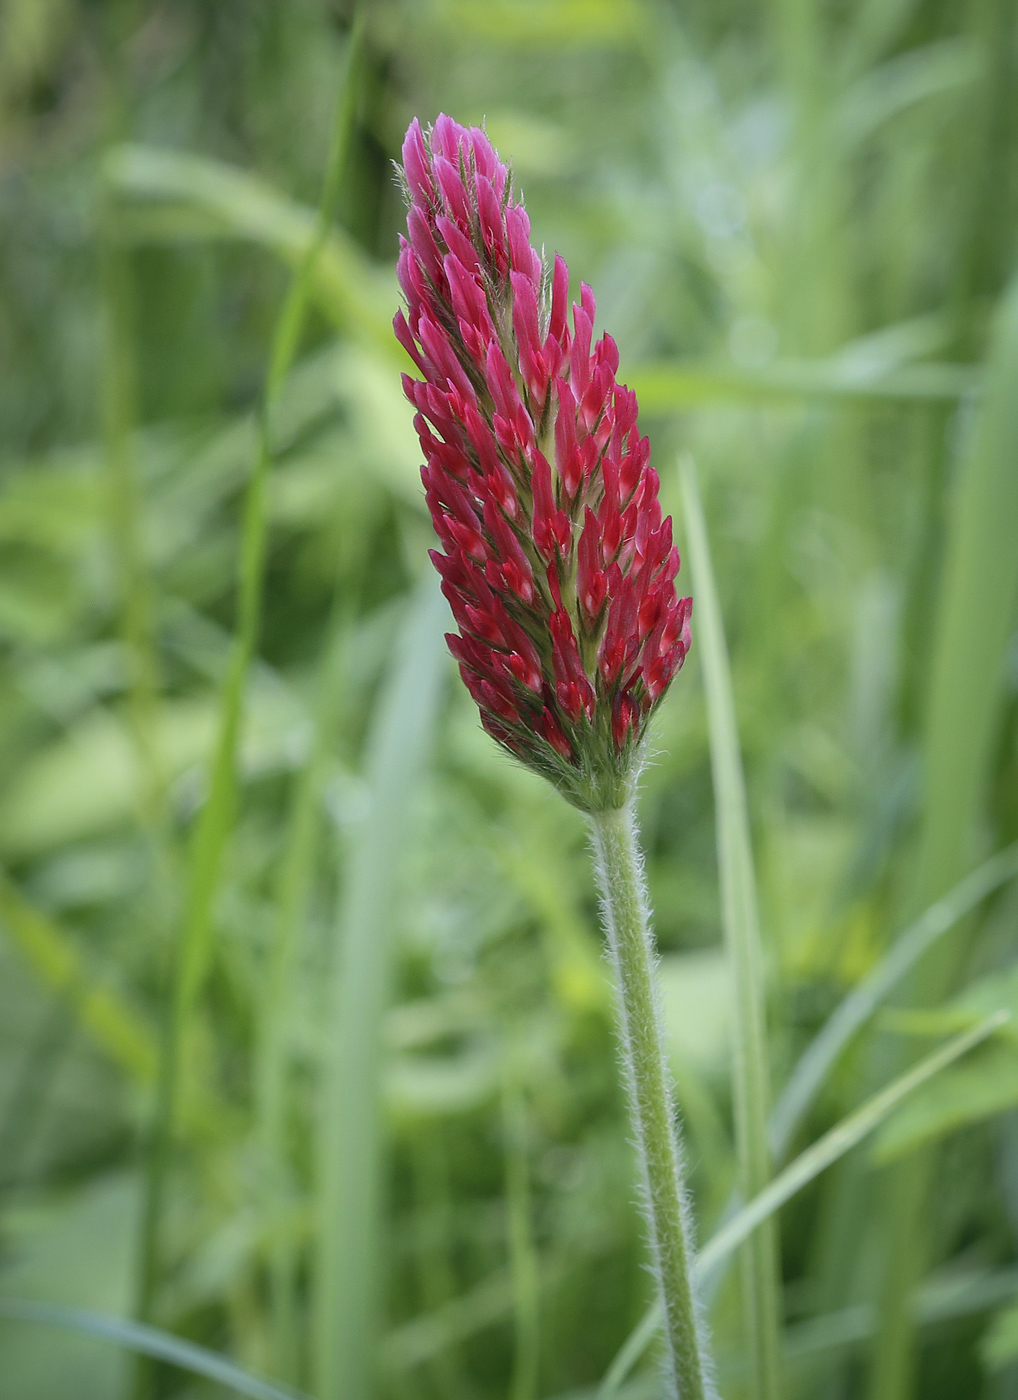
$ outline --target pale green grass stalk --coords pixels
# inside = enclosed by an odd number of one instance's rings
[[[121,1067],[139,1087],[149,1091],[157,1076],[157,1044],[146,1022],[117,991],[93,977],[74,940],[59,925],[27,899],[19,887],[0,868],[0,925],[43,986],[59,1001],[110,1060]]]
[[[105,319],[103,342],[103,435],[107,474],[107,498],[112,548],[116,570],[121,633],[128,673],[127,716],[140,765],[139,816],[151,839],[158,839],[164,816],[163,804],[164,780],[153,740],[153,720],[159,684],[150,580],[145,560],[141,495],[134,437],[137,420],[137,390],[133,351],[135,314],[133,281],[128,252],[116,244],[108,195],[104,195],[101,225],[103,231],[100,262]]]
[[[274,1375],[295,1382],[299,1374],[300,1338],[297,1292],[299,1253],[290,1218],[297,1204],[288,1150],[290,1049],[288,1038],[300,934],[309,903],[319,850],[324,785],[341,705],[351,625],[345,610],[332,624],[319,679],[309,754],[295,781],[279,873],[274,926],[261,1009],[261,1021],[255,1073],[255,1129],[262,1161],[261,1210],[274,1225],[269,1228],[269,1349]]]
[[[427,1217],[434,1223],[434,1232],[418,1242],[418,1269],[419,1289],[424,1313],[434,1315],[457,1297],[457,1283],[453,1257],[455,1206],[452,1190],[449,1155],[441,1135],[425,1120],[412,1135],[411,1146],[415,1183],[414,1201],[421,1219]],[[435,1387],[444,1400],[456,1400],[468,1394],[461,1351],[451,1338],[432,1355],[428,1368]]]
[[[180,1095],[183,1064],[197,998],[211,954],[213,919],[228,842],[235,822],[238,784],[237,763],[246,681],[258,641],[266,554],[266,488],[273,455],[273,415],[300,341],[316,259],[329,231],[346,164],[355,108],[354,74],[364,25],[361,18],[350,38],[346,78],[339,98],[317,227],[290,285],[275,328],[259,418],[256,456],[244,501],[238,571],[236,632],[220,699],[219,730],[210,771],[208,796],[195,825],[190,845],[186,903],[174,955],[171,990],[143,1212],[140,1316],[150,1316],[161,1269],[159,1231]]]
[[[24,1052],[18,1067],[17,1079],[6,1100],[0,1122],[0,1192],[17,1189],[24,1170],[23,1165],[35,1144],[45,1113],[52,1086],[73,1035],[74,1023],[67,1004],[62,998],[54,998],[42,1023]]]
[[[101,424],[106,473],[106,501],[116,580],[120,632],[127,665],[127,714],[141,770],[139,816],[151,840],[161,840],[158,831],[164,817],[162,802],[164,782],[153,741],[153,715],[160,681],[154,631],[152,585],[146,562],[142,495],[135,437],[138,424],[138,380],[136,359],[137,315],[136,292],[130,252],[118,237],[113,191],[104,179],[99,188],[98,229],[98,263],[103,315],[101,378]],[[106,17],[106,121],[110,143],[122,140],[130,124],[128,81],[124,68],[124,48],[133,16],[129,4],[110,5]]]
[[[526,1103],[513,1056],[510,1051],[502,1093],[502,1116],[505,1145],[505,1191],[510,1267],[512,1276],[515,1347],[512,1377],[509,1392],[510,1400],[534,1400],[538,1393],[540,1350],[539,1280],[537,1254],[533,1237],[531,1193],[527,1153]]]
[[[938,610],[923,751],[924,805],[913,898],[920,909],[948,889],[972,860],[1001,699],[1004,660],[1018,595],[1018,473],[1014,470],[1018,444],[1018,284],[1013,282],[998,312],[989,363],[985,402],[953,495],[942,588]],[[879,1332],[870,1389],[871,1400],[901,1400],[910,1393],[914,1329],[907,1303],[927,1264],[928,1232],[923,1229],[935,1159],[933,1153],[923,1151],[893,1170],[885,1204],[886,1260]],[[915,982],[914,1000],[917,1005],[935,1005],[952,986],[964,956],[965,940],[957,939],[942,945],[925,963]]]
[[[744,405],[819,400],[846,403],[951,403],[978,390],[982,381],[978,370],[969,365],[941,362],[908,364],[889,368],[878,361],[862,370],[841,353],[826,357],[784,359],[757,370],[692,361],[662,362],[637,365],[629,376],[645,411],[661,413],[689,407],[729,402]]]
[[[729,663],[704,518],[692,460],[685,457],[680,468],[685,519],[692,569],[700,652],[705,684],[714,790],[724,940],[734,985],[734,1013],[732,1041],[732,1077],[739,1187],[746,1201],[764,1191],[772,1173],[767,1127],[770,1096],[769,1059],[766,1032],[766,990],[750,832]],[[781,1322],[781,1286],[778,1237],[775,1221],[765,1218],[758,1233],[750,1236],[741,1254],[743,1309],[751,1392],[761,1400],[777,1400],[782,1393]]]
[[[165,828],[164,782],[153,733],[159,681],[151,586],[146,562],[141,489],[137,462],[138,392],[136,356],[136,297],[130,251],[118,240],[112,190],[102,180],[99,195],[98,244],[99,277],[103,311],[101,399],[108,521],[115,569],[120,636],[128,673],[126,714],[139,774],[137,814],[148,847],[153,921],[164,936],[174,917],[168,866],[168,834]],[[135,1313],[142,1322],[152,1318],[157,1275],[157,1234],[164,1150],[159,1124],[161,1095],[157,1089],[155,1127],[150,1130],[148,1171],[139,1231]],[[123,139],[130,121],[129,85],[123,57],[132,16],[127,6],[117,4],[106,11],[106,119],[110,143]],[[151,1380],[151,1360],[137,1359],[133,1382],[137,1393],[144,1393]],[[167,1056],[161,1056],[159,1083],[166,1078]],[[166,1047],[167,1029],[164,1023],[162,1041]]]
[[[615,978],[622,1065],[645,1200],[651,1256],[662,1308],[667,1395],[684,1400],[703,1400],[714,1392],[706,1366],[706,1350],[691,1282],[692,1230],[686,1199],[671,1090],[653,973],[653,957],[648,905],[631,802],[626,808],[597,811],[591,816],[595,862],[607,941]]]
[[[373,1390],[379,1315],[381,1204],[383,1182],[382,1065],[382,1020],[389,1000],[396,949],[394,921],[395,888],[412,828],[413,803],[429,759],[444,661],[443,625],[447,614],[436,582],[430,575],[417,592],[394,646],[390,675],[376,707],[367,744],[366,777],[368,810],[351,836],[345,855],[329,1006],[328,1033],[317,1119],[318,1194],[316,1210],[317,1253],[314,1276],[313,1385],[319,1400],[366,1400]]]

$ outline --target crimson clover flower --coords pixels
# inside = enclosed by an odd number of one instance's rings
[[[567,325],[568,268],[558,255],[550,272],[529,241],[529,219],[513,192],[511,176],[480,128],[464,128],[443,114],[426,134],[414,119],[402,150],[408,237],[402,240],[397,273],[408,307],[394,318],[395,334],[424,378],[402,377],[426,461],[421,479],[442,552],[430,551],[460,632],[446,638],[487,731],[515,756],[553,781],[574,804],[587,810],[623,804],[638,768],[647,721],[688,653],[691,600],[675,594],[679,555],[672,542],[671,519],[661,519],[658,476],[649,462],[649,443],[638,431],[636,394],[616,382],[618,350],[609,334],[594,343],[595,296],[584,283]]]

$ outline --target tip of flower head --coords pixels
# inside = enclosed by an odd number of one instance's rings
[[[475,166],[478,174],[490,181],[495,175],[499,164],[498,158],[486,134],[482,128],[474,126],[469,129],[468,134],[474,158]]]
[[[437,153],[451,161],[455,161],[459,155],[462,144],[468,136],[467,130],[445,113],[440,113],[436,119],[431,131],[431,142],[432,152]]]
[[[594,343],[595,298],[585,282],[567,323],[569,268],[557,254],[550,275],[530,239],[530,222],[512,188],[508,170],[481,127],[464,127],[443,112],[427,131],[414,119],[403,143],[403,167],[410,208],[397,269],[407,308],[395,317],[394,331],[422,378],[403,377],[426,464],[421,477],[441,549],[430,552],[458,628],[448,642],[486,730],[514,756],[552,780],[576,805],[588,810],[621,804],[632,787],[648,721],[684,659],[689,645],[689,600],[676,597],[677,556],[658,501],[658,478],[649,461],[649,442],[638,433],[636,396],[616,382],[618,350],[609,334]]]
[[[428,154],[424,137],[418,119],[414,117],[406,134],[402,149],[402,158],[403,170],[411,197],[415,201],[425,205],[434,196],[430,179]]]

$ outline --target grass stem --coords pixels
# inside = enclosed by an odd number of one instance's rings
[[[514,1365],[509,1400],[534,1400],[538,1393],[540,1350],[539,1286],[538,1263],[531,1222],[532,1208],[526,1145],[527,1133],[526,1104],[516,1065],[511,1062],[507,1068],[502,1094],[502,1114],[505,1139],[505,1187],[510,1265],[513,1282],[515,1341]]]
[[[724,939],[734,984],[733,1090],[738,1178],[744,1201],[763,1192],[773,1174],[767,1124],[770,1093],[765,1008],[765,985],[755,878],[745,790],[729,663],[705,523],[692,460],[686,457],[681,466],[684,509],[693,570],[707,706],[714,791]],[[782,1393],[780,1264],[776,1222],[767,1218],[740,1253],[746,1345],[751,1359],[750,1392],[761,1400],[778,1400]]]
[[[395,643],[392,663],[367,738],[365,812],[351,832],[344,853],[318,1125],[317,1256],[315,1260],[312,1371],[318,1400],[367,1400],[374,1390],[379,1311],[384,1134],[382,1106],[383,1020],[391,992],[397,949],[393,914],[396,883],[411,830],[415,792],[426,771],[432,745],[444,660],[445,603],[431,577],[417,590]]]
[[[236,632],[221,693],[218,732],[207,799],[196,822],[190,846],[186,903],[174,953],[169,1011],[165,1031],[142,1219],[142,1274],[140,1318],[150,1318],[161,1268],[159,1233],[179,1105],[183,1065],[194,1008],[211,952],[212,921],[228,843],[236,819],[238,752],[247,677],[257,647],[262,604],[267,538],[266,490],[273,454],[273,415],[298,348],[315,264],[332,222],[350,146],[356,99],[354,79],[363,38],[363,15],[358,16],[348,46],[347,69],[337,107],[317,226],[288,290],[275,327],[259,415],[257,450],[244,502],[238,571]]]

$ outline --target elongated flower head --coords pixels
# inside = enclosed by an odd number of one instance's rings
[[[648,440],[638,433],[636,395],[615,381],[619,354],[610,335],[594,342],[595,297],[585,283],[567,321],[568,269],[560,256],[550,271],[530,243],[529,219],[513,191],[510,175],[480,128],[464,128],[443,114],[426,134],[414,120],[402,147],[409,236],[401,241],[398,271],[408,310],[395,316],[395,333],[423,377],[403,376],[426,462],[421,472],[441,551],[431,553],[460,632],[446,639],[489,733],[519,759],[548,777],[579,807],[591,810],[624,802],[638,768],[646,723],[688,652],[691,600],[675,593],[679,560],[669,519],[662,520]]]

